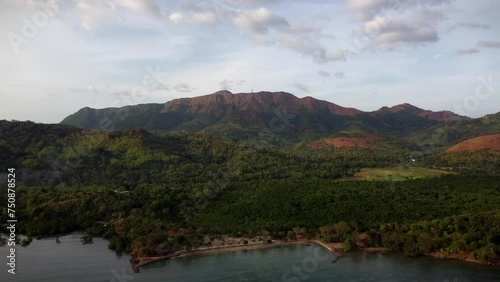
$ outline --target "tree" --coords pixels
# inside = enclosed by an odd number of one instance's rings
[[[355,248],[355,246],[356,246],[354,241],[352,237],[347,238],[342,244],[342,248],[343,246],[344,251],[347,251],[346,252],[351,250]]]
[[[83,244],[92,244],[93,242],[93,237],[91,235],[87,234],[83,236],[82,236],[80,240],[82,243]]]

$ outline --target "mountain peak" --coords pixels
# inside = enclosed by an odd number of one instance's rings
[[[227,90],[220,90],[212,94],[209,94],[211,95],[227,96],[235,95],[231,92],[232,91]],[[209,96],[209,95],[205,95],[208,96]]]
[[[404,104],[399,104],[389,108],[390,107],[383,107],[376,111],[377,112],[383,112],[396,113],[402,111],[413,111],[418,110],[416,111],[421,111],[423,110],[411,104],[407,103],[402,103]]]
[[[411,104],[407,103],[402,103],[404,104],[400,104],[392,107],[393,109],[397,109],[412,110],[422,110],[422,109],[415,106]]]
[[[450,111],[438,111],[436,112],[428,110],[424,110],[411,104],[407,103],[403,103],[392,107],[391,108],[385,107],[380,108],[379,110],[375,111],[375,113],[388,114],[403,112],[414,113],[418,114],[421,117],[433,120],[446,122],[463,120],[469,118],[460,116]]]

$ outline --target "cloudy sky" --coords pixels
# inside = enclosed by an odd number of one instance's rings
[[[55,123],[84,106],[100,108],[146,103],[161,103],[177,98],[204,95],[226,88],[234,93],[256,91],[287,91],[300,97],[311,96],[344,106],[369,111],[406,102],[429,110],[451,110],[460,114],[476,117],[500,111],[500,2],[496,0],[317,0],[304,1],[286,0],[223,0],[203,1],[107,0],[33,0],[29,1],[0,0],[0,119],[32,120],[38,122]]]

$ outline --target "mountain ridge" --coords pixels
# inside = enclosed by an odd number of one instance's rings
[[[310,96],[299,98],[288,92],[269,92],[265,91],[253,93],[240,93],[234,94],[226,90],[207,95],[190,98],[183,98],[175,99],[166,103],[163,112],[175,110],[183,106],[194,106],[211,105],[215,104],[220,105],[230,105],[235,106],[245,111],[254,111],[258,112],[265,111],[271,111],[273,106],[278,110],[284,110],[292,113],[296,113],[303,107],[310,111],[314,111],[327,110],[336,115],[344,115],[353,116],[363,112],[353,108],[346,108],[327,101],[316,99]]]
[[[130,107],[158,106],[163,105],[161,112],[166,112],[187,106],[197,106],[207,104],[229,104],[241,107],[246,110],[262,111],[253,105],[245,105],[245,103],[263,103],[263,99],[256,99],[256,97],[266,95],[268,104],[273,104],[278,105],[292,100],[301,101],[300,106],[304,106],[310,110],[314,110],[314,107],[326,107],[335,114],[353,116],[359,114],[395,113],[407,110],[410,111],[419,111],[422,117],[438,120],[453,121],[457,120],[470,119],[469,117],[459,115],[447,110],[436,111],[426,110],[409,103],[398,104],[390,107],[385,106],[373,111],[364,111],[350,107],[344,107],[329,101],[317,99],[310,96],[300,98],[290,93],[281,91],[277,92],[262,91],[253,93],[234,93],[226,90],[222,90],[211,94],[187,98],[178,98],[162,103],[148,103],[118,107],[93,108],[87,107],[83,107],[78,111],[87,110],[105,110],[120,109]],[[453,116],[451,119],[447,118],[438,118],[439,115],[448,116]]]
[[[474,119],[457,115],[448,111],[428,111],[407,103],[388,107],[383,107],[375,111],[367,112],[352,108],[343,107],[333,103],[308,96],[301,98],[286,92],[270,92],[242,93],[234,94],[226,90],[207,95],[190,98],[179,98],[164,103],[135,105],[118,108],[93,109],[86,107],[64,119],[61,123],[87,129],[107,130],[108,131],[140,128],[152,131],[168,131],[205,132],[215,137],[234,142],[245,142],[245,140],[266,139],[265,143],[280,147],[293,145],[305,141],[311,141],[334,136],[339,133],[351,131],[383,136],[407,137],[415,133],[450,124],[474,121]]]

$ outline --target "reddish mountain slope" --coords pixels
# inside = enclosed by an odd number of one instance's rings
[[[496,151],[500,151],[500,134],[490,135],[482,136],[464,141],[450,148],[445,152],[449,153],[462,152],[473,152],[478,151],[484,149],[490,149]]]
[[[213,94],[192,98],[186,98],[176,99],[165,104],[162,112],[185,110],[191,113],[202,114],[216,114],[220,111],[225,110],[220,106],[233,106],[241,111],[266,112],[270,112],[276,110],[282,113],[288,113],[292,114],[299,113],[301,108],[305,108],[310,112],[328,111],[332,114],[342,116],[355,116],[363,112],[352,108],[345,108],[329,102],[315,99],[311,97],[299,98],[289,93],[283,92],[267,92],[249,93],[233,94],[228,91],[220,91]]]

